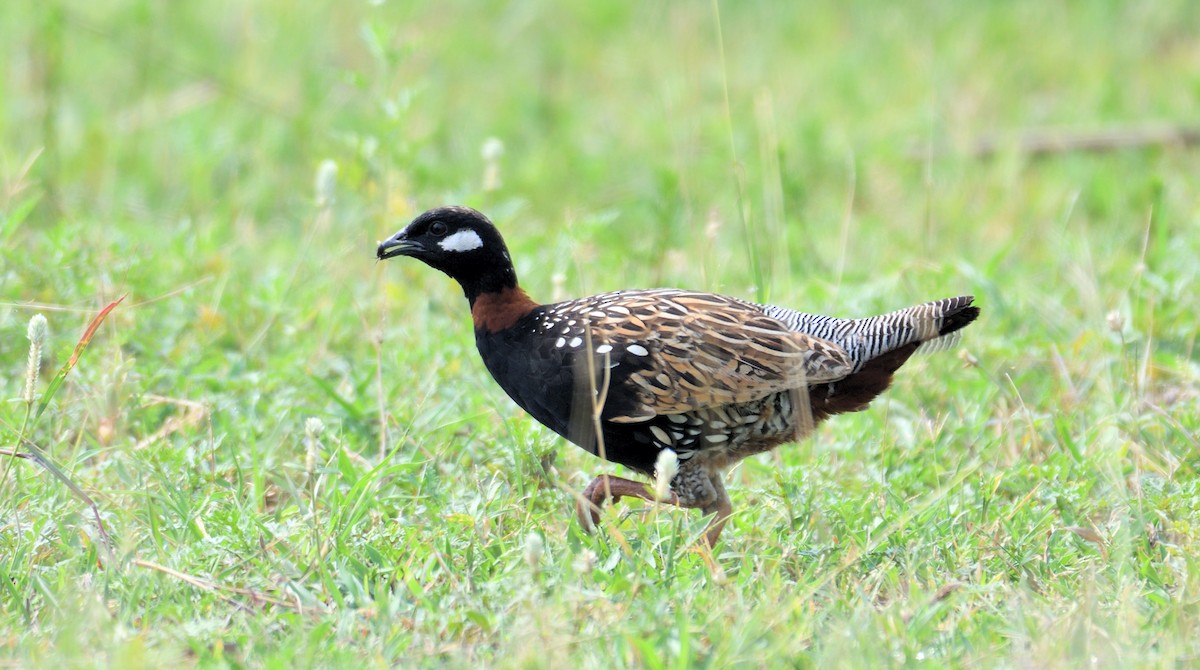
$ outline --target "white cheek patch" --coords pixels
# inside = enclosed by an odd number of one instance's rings
[[[458,231],[439,242],[439,247],[445,251],[459,252],[468,251],[483,247],[483,242],[479,235],[474,230],[466,229]]]

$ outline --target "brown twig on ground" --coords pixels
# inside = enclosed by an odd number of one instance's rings
[[[194,587],[213,592],[222,599],[246,611],[251,611],[251,606],[227,594],[232,594],[248,598],[253,605],[266,604],[288,609],[303,614],[306,610],[299,602],[286,600],[263,592],[248,588],[227,586],[210,580],[185,573],[163,565],[141,559],[135,559],[130,562],[135,566],[157,571],[180,580]]]
[[[1074,152],[1103,152],[1157,146],[1187,146],[1200,143],[1200,127],[1175,125],[1144,125],[1105,128],[1087,131],[1053,128],[1025,130],[1012,133],[989,133],[976,138],[963,152],[970,157],[987,158],[1008,151],[1035,157]],[[909,153],[913,159],[923,160],[954,153],[953,150],[928,147],[914,147]]]

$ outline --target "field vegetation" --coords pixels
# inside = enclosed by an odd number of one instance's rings
[[[594,668],[809,667],[1184,667],[1200,663],[1200,366],[1197,361],[1200,254],[1200,5],[1190,2],[819,3],[542,1],[196,2],[13,0],[0,4],[0,610],[0,667],[503,667]],[[806,441],[742,463],[728,477],[736,513],[713,553],[692,546],[705,524],[699,515],[625,502],[606,512],[598,534],[584,535],[569,510],[592,475],[620,471],[569,445],[513,407],[477,360],[466,305],[453,282],[417,262],[375,262],[374,246],[424,209],[453,202],[485,210],[506,235],[525,288],[544,301],[627,287],[686,286],[841,316],[865,316],[936,298],[973,293],[984,312],[954,349],[912,360],[868,412],[835,418]],[[46,317],[39,378],[28,389],[29,321]],[[88,323],[120,298],[63,378]]]

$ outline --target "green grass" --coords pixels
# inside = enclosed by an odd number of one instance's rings
[[[501,667],[1178,667],[1200,663],[1200,371],[1196,354],[1200,224],[1197,147],[1163,146],[1030,157],[1015,148],[1024,132],[1193,123],[1200,98],[1200,12],[1194,3],[831,3],[807,6],[717,3],[467,2],[12,2],[0,5],[0,449],[19,448],[29,317],[42,312],[51,326],[40,394],[96,311],[125,294],[45,413],[27,432],[96,501],[115,546],[106,554],[89,509],[60,482],[27,460],[0,461],[0,667],[496,666]],[[569,514],[573,494],[598,472],[617,472],[531,422],[492,384],[475,353],[464,302],[452,282],[416,262],[375,263],[374,246],[424,207],[464,202],[489,212],[506,233],[525,286],[543,300],[640,285],[702,288],[854,317],[958,293],[975,293],[984,311],[956,351],[913,360],[870,411],[831,420],[810,440],[743,463],[728,476],[736,514],[713,556],[688,548],[704,526],[698,515],[621,503],[586,537]],[[336,200],[319,204],[313,181],[323,160],[337,163]],[[489,137],[503,142],[496,188],[485,189]],[[984,135],[1004,138],[995,157],[973,158],[968,148]]]

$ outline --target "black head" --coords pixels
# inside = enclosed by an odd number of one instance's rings
[[[516,274],[506,246],[498,230],[484,215],[474,209],[458,206],[449,206],[430,210],[417,217],[406,227],[377,247],[377,258],[381,260],[398,256],[409,256],[420,260],[458,281],[471,303],[482,293],[499,291],[517,286]]]

